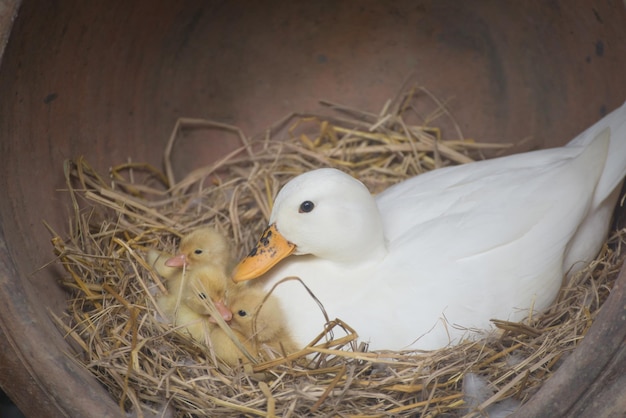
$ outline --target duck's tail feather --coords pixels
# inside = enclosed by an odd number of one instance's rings
[[[571,275],[581,268],[597,254],[606,238],[608,231],[608,226],[626,174],[626,102],[621,107],[615,110],[572,140],[567,146],[583,146],[588,148],[599,142],[609,141],[607,154],[602,172],[594,191],[594,195],[591,201],[588,214],[580,225],[571,240],[566,251],[564,262],[564,268]],[[598,231],[606,231],[601,236]]]
[[[597,185],[592,203],[592,208],[598,208],[603,205],[605,199],[614,200],[615,190],[621,187],[623,180],[626,175],[626,101],[624,104],[610,113],[580,134],[569,143],[568,146],[586,146],[592,143],[596,137],[600,135],[607,129],[609,130],[610,142],[607,157],[602,175]]]

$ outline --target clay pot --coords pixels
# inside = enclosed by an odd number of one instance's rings
[[[465,136],[491,142],[530,140],[514,151],[560,145],[626,100],[626,13],[623,2],[578,0],[536,2],[460,1],[443,0],[264,2],[228,1],[26,1],[3,1],[0,10],[0,42],[8,37],[13,9],[19,8],[0,66],[0,323],[0,385],[29,417],[121,416],[119,408],[100,384],[65,354],[71,349],[50,319],[50,312],[59,313],[65,308],[67,295],[57,284],[60,273],[56,267],[40,268],[54,259],[43,219],[60,232],[66,231],[69,211],[66,197],[57,190],[63,187],[62,160],[84,154],[99,171],[129,158],[160,165],[163,147],[178,116],[206,118],[237,125],[250,135],[259,132],[292,110],[316,110],[320,98],[375,112],[396,93],[409,74],[449,106]],[[590,415],[590,408],[623,410],[624,364],[625,273],[587,339],[519,415]],[[176,164],[191,167],[208,163],[233,147],[234,138],[217,136],[191,152],[177,151]],[[455,136],[451,128],[444,135]]]

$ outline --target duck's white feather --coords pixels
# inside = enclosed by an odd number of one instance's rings
[[[316,170],[294,178],[277,196],[271,219],[285,238],[298,246],[298,252],[316,254],[289,257],[260,278],[267,289],[286,276],[299,276],[322,302],[331,319],[339,317],[356,329],[362,339],[370,342],[373,349],[438,348],[463,337],[467,328],[488,329],[492,318],[518,320],[527,315],[529,309],[543,310],[554,300],[564,275],[574,263],[594,258],[604,240],[619,186],[626,172],[626,103],[563,147],[520,154],[432,171],[395,185],[372,199],[363,195],[363,186],[343,173],[330,169]],[[305,344],[322,330],[323,318],[316,304],[297,281],[280,284],[276,291],[289,317],[290,327],[299,344]],[[298,213],[297,207],[306,199],[315,202],[316,215]]]

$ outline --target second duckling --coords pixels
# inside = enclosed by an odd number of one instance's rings
[[[267,360],[295,352],[298,348],[294,340],[288,331],[286,325],[286,319],[278,300],[271,295],[266,298],[266,293],[261,289],[243,284],[235,286],[228,291],[227,303],[232,312],[232,319],[229,323],[231,329],[245,349],[254,357]],[[249,362],[249,360],[230,337],[219,327],[212,327],[210,336],[216,356],[230,366]]]

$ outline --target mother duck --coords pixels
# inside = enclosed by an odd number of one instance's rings
[[[471,330],[489,330],[492,318],[516,321],[528,316],[529,311],[542,311],[553,301],[565,276],[582,267],[596,255],[606,238],[608,227],[626,170],[626,103],[562,147],[524,153],[435,170],[402,182],[373,197],[361,182],[338,170],[323,168],[299,175],[287,183],[277,195],[267,228],[255,248],[236,267],[232,277],[236,281],[256,279],[268,290],[281,281],[274,291],[289,318],[289,326],[298,343],[304,346],[323,330],[324,318],[319,307],[298,280],[280,281],[285,277],[298,276],[320,300],[331,319],[337,317],[347,322],[372,349],[434,349],[459,342]]]

